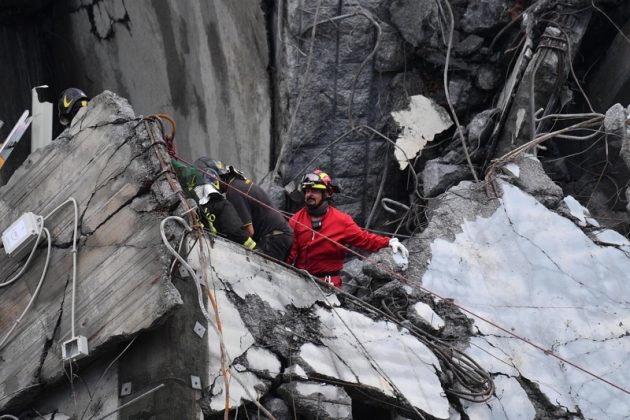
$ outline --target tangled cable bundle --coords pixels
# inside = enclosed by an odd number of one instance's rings
[[[476,402],[484,402],[489,400],[493,395],[495,388],[491,375],[469,356],[454,347],[444,340],[407,322],[403,324],[407,319],[405,315],[409,302],[407,296],[401,296],[406,301],[400,305],[401,298],[397,300],[392,297],[381,300],[381,306],[386,313],[382,314],[399,325],[409,330],[411,334],[433,351],[433,352],[448,369],[452,374],[455,380],[447,392],[467,401]],[[461,386],[464,390],[457,389],[457,385]],[[368,305],[362,301],[362,305]]]

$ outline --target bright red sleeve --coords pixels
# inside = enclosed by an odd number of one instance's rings
[[[294,233],[294,236],[291,248],[288,256],[286,262],[290,265],[294,265],[297,258],[298,252],[298,247],[296,239],[295,224],[296,226],[295,219],[295,214],[289,221],[288,223]]]
[[[346,233],[344,239],[346,243],[357,247],[367,251],[374,252],[388,246],[390,238],[368,232],[360,228],[349,215],[345,215],[346,217],[345,223]]]

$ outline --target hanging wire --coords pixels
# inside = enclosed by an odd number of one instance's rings
[[[454,18],[452,9],[448,0],[436,0],[439,8],[441,8],[440,1],[443,1],[446,6],[448,12],[450,24],[447,49],[444,68],[443,77],[444,89],[446,100],[456,125],[456,129],[459,134],[463,151],[466,157],[467,163],[475,181],[479,181],[476,171],[472,163],[462,126],[461,126],[450,97],[450,93],[448,83],[448,71],[453,41],[453,35],[455,28]]]
[[[318,0],[311,32],[311,36],[309,50],[306,67],[304,74],[305,78],[299,92],[289,124],[287,131],[287,138],[291,138],[292,131],[301,102],[305,91],[306,86],[309,81],[311,76],[311,72],[310,70],[314,53],[314,48],[320,10],[322,0]],[[290,142],[288,140],[281,148],[274,168],[272,172],[272,183],[273,181],[273,177],[279,173],[280,166],[286,150]]]
[[[208,323],[214,330],[219,338],[219,345],[229,366],[232,366],[232,360],[225,344],[222,332],[219,328],[221,324],[217,322],[218,310],[218,306],[213,306],[215,313],[215,319],[208,312],[203,301],[203,295],[200,285],[201,281],[195,271],[190,265],[170,244],[166,237],[165,228],[165,224],[169,221],[174,221],[183,226],[185,230],[189,232],[193,230],[184,219],[178,216],[168,216],[161,221],[160,226],[160,233],[164,245],[168,250],[180,263],[188,272],[192,278],[197,290],[198,305],[201,311]],[[243,383],[237,375],[232,375],[228,378],[224,374],[224,380],[228,385],[230,379],[234,379],[240,384],[244,391],[253,403],[257,405],[270,419],[276,419],[270,412],[260,405],[252,395],[246,384]]]
[[[495,322],[472,311],[454,302],[453,300],[443,296],[423,286],[419,282],[407,278],[401,274],[394,271],[382,264],[377,263],[380,269],[402,282],[442,300],[449,302],[452,306],[500,330],[516,339],[541,351],[546,355],[557,359],[562,362],[575,368],[590,376],[630,395],[630,391],[564,358],[557,354],[551,349],[547,349],[516,333],[512,329],[504,327]],[[529,148],[535,146],[536,142],[543,142],[553,137],[559,133],[567,132],[576,128],[588,127],[601,122],[598,118],[593,118],[566,128],[539,136],[535,141],[522,146],[507,154],[505,158],[513,158],[513,156],[523,152]],[[344,249],[349,253],[356,256],[363,261],[367,258],[362,254],[303,224],[298,221],[300,225],[311,231],[314,235],[318,235]],[[261,201],[249,196],[249,199],[264,207],[282,214],[282,213]],[[293,268],[278,260],[269,258],[288,267]],[[227,188],[232,188],[226,183],[220,181]],[[185,160],[181,159],[184,163],[188,163]]]

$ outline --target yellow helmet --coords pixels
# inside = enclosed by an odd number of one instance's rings
[[[69,125],[80,108],[87,106],[88,98],[84,92],[76,88],[69,88],[64,90],[58,102],[59,120],[61,124],[65,126]]]
[[[301,186],[302,190],[309,189],[319,189],[326,190],[329,194],[338,193],[340,192],[339,186],[333,185],[331,177],[326,173],[318,169],[304,175],[301,182]]]

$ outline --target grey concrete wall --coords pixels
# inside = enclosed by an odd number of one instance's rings
[[[0,187],[0,231],[4,231],[21,214],[29,211],[46,217],[45,226],[50,229],[52,242],[50,259],[45,249],[36,252],[20,278],[0,290],[0,412],[7,407],[19,406],[27,393],[39,391],[39,387],[32,389],[33,384],[52,384],[64,378],[68,363],[62,361],[61,346],[76,333],[87,338],[91,356],[96,356],[111,345],[141,331],[153,327],[183,304],[180,294],[169,280],[168,263],[169,253],[161,244],[159,225],[166,211],[178,202],[164,176],[158,176],[162,169],[157,156],[166,159],[166,152],[150,145],[152,140],[144,124],[136,118],[126,101],[110,93],[105,93],[91,101],[82,117],[75,118],[74,125],[52,144],[32,154],[6,185]],[[79,249],[77,256],[75,284],[73,288],[73,260],[69,246],[75,221],[71,205],[52,211],[70,197],[76,199]],[[10,258],[0,250],[0,284],[9,281],[24,267],[25,261]],[[39,284],[42,290],[34,297]],[[41,277],[47,265],[46,277]],[[72,294],[76,300],[72,307]]]
[[[127,343],[121,343],[112,354],[104,355],[89,365],[80,367],[73,365],[73,380],[71,385],[66,378],[58,386],[50,387],[39,395],[33,402],[31,409],[27,409],[22,412],[8,410],[9,412],[23,414],[35,414],[35,410],[44,416],[51,413],[57,413],[54,418],[63,419],[67,416],[75,415],[79,418],[98,418],[104,414],[114,411],[122,404],[119,398],[119,363],[113,361],[122,351]],[[115,420],[120,416],[114,415],[109,418]]]
[[[627,21],[623,27],[623,34],[618,34],[608,49],[603,60],[598,67],[588,85],[589,94],[593,101],[594,106],[598,112],[605,112],[608,108],[616,103],[620,103],[626,107],[630,102],[630,46],[625,38],[630,34],[630,21]]]
[[[54,4],[54,34],[55,76],[58,88],[74,86],[84,89],[88,95],[96,95],[106,88],[128,98],[138,114],[167,113],[177,120],[176,146],[183,158],[192,159],[202,155],[211,155],[238,166],[255,179],[260,179],[269,169],[271,109],[268,72],[268,51],[263,12],[257,0],[219,0],[211,1],[179,0],[106,0],[89,2],[74,0],[65,0]]]
[[[335,196],[335,204],[350,214],[361,224],[367,219],[373,204],[385,166],[385,155],[389,153],[386,141],[372,132],[362,133],[355,131],[339,140],[342,135],[354,126],[367,125],[383,133],[392,107],[390,95],[396,89],[391,83],[397,72],[403,70],[402,39],[388,22],[388,2],[362,0],[354,3],[325,0],[321,2],[311,61],[308,65],[313,25],[318,1],[289,0],[276,10],[276,36],[278,44],[276,48],[276,125],[280,142],[287,145],[284,151],[280,168],[280,181],[284,186],[294,180],[298,182],[304,173],[318,168],[326,171],[341,188],[342,193]],[[375,25],[360,12],[377,19],[381,28],[387,34],[380,37],[381,45],[374,56],[369,57],[377,42]],[[352,124],[348,113],[352,101]],[[347,16],[337,21],[330,21],[336,16]],[[291,126],[293,114],[296,120]],[[396,176],[390,173],[389,180]]]

